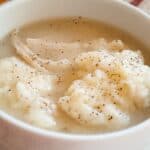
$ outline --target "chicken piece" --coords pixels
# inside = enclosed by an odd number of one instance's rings
[[[65,58],[71,61],[72,60],[77,56],[82,53],[85,52],[97,50],[105,50],[103,49],[119,51],[124,49],[125,47],[124,43],[120,40],[115,40],[111,42],[107,42],[105,39],[101,38],[96,39],[94,40],[83,42],[79,41],[71,42],[58,42],[52,41],[45,39],[38,39],[28,38],[27,41],[27,45],[33,50],[37,51],[44,57],[49,57],[56,60],[63,59]]]
[[[44,59],[39,57],[38,54],[35,54],[31,51],[33,50],[30,50],[28,46],[24,44],[18,36],[16,32],[12,34],[12,42],[14,46],[16,49],[16,53],[20,56],[28,63],[34,67],[40,70],[40,71],[49,72],[47,71],[52,72],[61,72],[68,71],[68,69],[71,69],[71,64],[69,60],[68,59],[64,59],[56,61],[52,61],[51,59]]]

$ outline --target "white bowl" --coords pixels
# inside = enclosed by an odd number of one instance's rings
[[[122,3],[116,0],[22,0],[18,1],[10,2],[0,7],[0,39],[2,38],[9,32],[16,27],[36,21],[53,17],[64,16],[82,16],[94,19],[99,20],[108,24],[111,24],[121,29],[130,33],[150,48],[150,20],[149,16],[144,13],[136,8],[133,7],[128,4]],[[81,149],[90,150],[150,150],[150,119],[144,122],[131,128],[116,132],[112,133],[96,135],[75,135],[59,133],[51,131],[47,131],[31,126],[16,119],[9,115],[4,112],[0,111],[0,150],[83,150]]]

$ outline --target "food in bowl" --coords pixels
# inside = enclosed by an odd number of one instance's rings
[[[103,23],[81,17],[68,18],[52,19],[48,21],[43,21],[36,23],[14,30],[9,36],[5,37],[1,43],[1,48],[4,52],[0,61],[0,107],[11,114],[24,121],[44,129],[53,130],[64,132],[77,133],[98,133],[109,132],[122,129],[136,124],[148,118],[150,114],[149,112],[150,104],[150,69],[148,59],[148,53],[145,47],[138,41],[126,33]]]

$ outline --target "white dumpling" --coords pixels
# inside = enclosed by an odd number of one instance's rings
[[[87,75],[80,80],[75,80],[69,88],[64,97],[59,98],[59,104],[62,109],[63,110],[71,117],[75,119],[77,121],[85,125],[100,126],[106,126],[110,128],[120,128],[129,124],[130,118],[130,117],[122,107],[122,105],[127,103],[124,101],[122,101],[122,97],[118,95],[119,90],[118,90],[116,85],[112,82],[104,72],[99,70],[94,71],[96,72]],[[121,101],[118,100],[119,97]]]
[[[8,107],[9,111],[16,112],[17,116],[22,116],[27,122],[31,123],[40,127],[47,128],[51,128],[55,126],[55,120],[52,115],[55,110],[56,105],[48,96],[52,91],[53,87],[53,83],[55,78],[51,75],[42,74],[26,64],[17,58],[13,57],[9,57],[11,58],[5,58],[0,60],[0,103],[4,106]]]

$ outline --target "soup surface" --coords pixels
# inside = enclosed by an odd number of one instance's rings
[[[149,118],[150,114],[150,75],[149,58],[150,54],[147,49],[138,41],[128,34],[108,25],[92,20],[80,17],[62,18],[39,22],[17,29],[0,41],[1,58],[0,61],[0,105],[1,109],[28,123],[38,127],[50,130],[73,133],[103,133],[118,130],[132,126]]]

